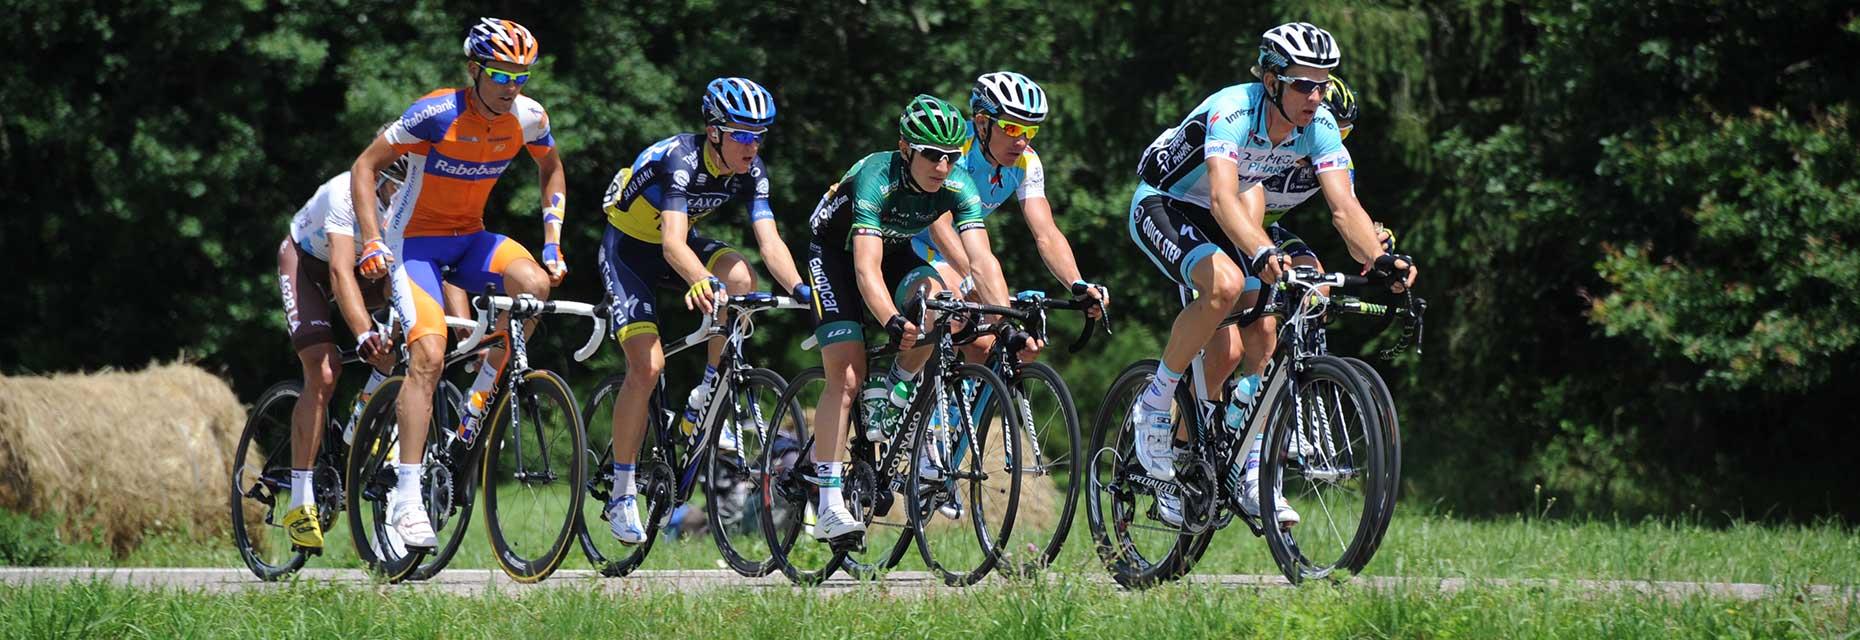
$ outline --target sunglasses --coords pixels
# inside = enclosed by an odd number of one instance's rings
[[[1010,137],[1031,139],[1035,137],[1040,129],[1040,125],[1024,125],[1000,119],[994,119],[995,123],[1006,135]]]
[[[913,144],[909,146],[915,153],[933,164],[939,164],[947,160],[953,164],[961,154],[961,150],[948,150],[930,146]]]
[[[767,138],[767,131],[757,131],[718,126],[717,128],[731,139],[738,143],[743,145],[760,144]]]
[[[1279,81],[1283,84],[1289,85],[1294,92],[1308,94],[1320,91],[1327,91],[1331,84],[1330,79],[1320,80],[1291,76],[1280,76]]]
[[[498,85],[508,85],[513,83],[519,86],[525,85],[530,78],[532,72],[510,72],[486,66],[483,66],[485,75]]]

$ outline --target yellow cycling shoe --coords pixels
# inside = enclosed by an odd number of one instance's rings
[[[308,503],[288,511],[284,516],[283,525],[288,533],[293,549],[300,550],[319,556],[325,542],[320,529],[317,506],[313,503]]]

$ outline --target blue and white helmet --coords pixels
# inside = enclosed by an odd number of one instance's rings
[[[702,103],[702,109],[706,126],[732,124],[765,129],[774,123],[776,115],[775,101],[771,93],[760,85],[748,79],[737,77],[717,78],[708,84]]]
[[[993,116],[1005,116],[1027,124],[1038,124],[1046,118],[1048,111],[1047,96],[1043,89],[1026,76],[1014,72],[1002,71],[982,75],[978,77],[972,90],[971,101],[971,112]]]

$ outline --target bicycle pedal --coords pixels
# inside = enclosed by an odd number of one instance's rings
[[[292,547],[293,552],[303,553],[309,556],[321,556],[323,553],[323,547],[306,547],[293,544]]]
[[[852,532],[828,541],[830,548],[835,552],[862,553],[866,551],[866,546],[863,532]]]

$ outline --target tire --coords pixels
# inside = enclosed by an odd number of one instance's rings
[[[759,496],[758,517],[775,566],[795,585],[816,586],[837,572],[846,559],[847,551],[813,540],[807,529],[811,526],[811,511],[817,499],[817,488],[803,476],[809,471],[813,437],[810,424],[825,382],[824,369],[816,367],[800,372],[784,389],[772,422],[777,437],[774,445],[764,449],[760,467],[764,475]],[[781,445],[780,438],[787,438],[793,445]]]
[[[850,423],[854,426],[847,438],[851,462],[847,468],[845,496],[850,512],[866,524],[862,547],[847,553],[842,565],[849,575],[858,580],[880,580],[900,563],[913,547],[914,538],[906,484],[909,476],[916,474],[912,456],[915,430],[902,423],[884,444],[875,444],[865,440],[863,407],[856,396],[853,400]]]
[[[348,469],[345,474],[351,538],[358,557],[371,572],[393,583],[408,579],[427,554],[423,552],[405,549],[395,542],[387,518],[387,497],[397,480],[395,466],[398,456],[397,399],[405,378],[397,375],[385,380],[362,410],[348,455]],[[437,429],[429,429],[429,436],[439,433]]]
[[[542,581],[559,568],[577,528],[586,478],[585,430],[567,382],[553,372],[538,369],[512,382],[512,387],[500,397],[489,413],[480,437],[484,439],[482,482],[487,535],[497,562],[512,579],[523,584]]]
[[[741,377],[729,390],[731,396],[721,407],[727,413],[710,432],[706,468],[707,516],[713,537],[726,564],[741,576],[763,577],[776,569],[755,508],[760,502],[753,497],[761,494],[763,452],[774,442],[773,418],[787,384],[780,375],[768,369],[756,368],[742,372]],[[725,428],[736,428],[738,451],[729,454],[716,448]]]
[[[306,561],[306,552],[294,548],[282,526],[282,517],[289,503],[292,414],[302,391],[301,381],[288,381],[275,384],[264,392],[254,404],[236,448],[231,473],[229,510],[233,543],[249,569],[262,581],[275,581],[300,569]],[[326,532],[336,513],[319,502],[320,523]]]
[[[1026,514],[1034,505],[1050,505],[1057,518],[1049,522],[1021,517],[1016,519],[1013,541],[1005,547],[1001,561],[1005,565],[1013,565],[1022,573],[1052,566],[1062,549],[1075,518],[1084,467],[1078,415],[1070,389],[1053,367],[1041,362],[1024,364],[1009,385],[1014,391],[1013,405],[1018,409],[1029,446],[1023,456],[1020,513]]]
[[[1145,474],[1134,456],[1134,441],[1128,421],[1129,411],[1154,374],[1160,362],[1151,358],[1128,366],[1110,386],[1093,428],[1091,449],[1083,461],[1086,471],[1084,481],[1087,519],[1098,554],[1115,581],[1128,588],[1147,588],[1180,575],[1175,570],[1177,556],[1193,538],[1180,527],[1171,527],[1153,516],[1154,493],[1128,480]]]
[[[995,567],[1011,538],[1016,518],[1023,478],[1021,463],[1026,436],[1019,411],[1011,409],[1014,396],[999,377],[982,365],[964,364],[942,377],[940,390],[920,424],[909,426],[915,434],[912,463],[905,466],[908,504],[918,507],[910,511],[912,533],[927,568],[950,586],[958,587],[978,583]],[[917,461],[928,457],[943,463],[944,480],[925,480],[917,471]],[[935,506],[947,501],[957,508],[957,523],[950,523]],[[968,524],[955,527],[938,527],[949,524]]]
[[[1305,368],[1294,381],[1293,396],[1280,399],[1259,468],[1262,508],[1282,493],[1306,519],[1293,528],[1276,527],[1268,514],[1267,543],[1283,574],[1294,583],[1313,578],[1339,579],[1360,570],[1374,552],[1374,544],[1388,524],[1382,502],[1387,474],[1381,416],[1374,396],[1354,367],[1336,357],[1322,356],[1306,359]]]
[[[1381,415],[1383,430],[1384,475],[1381,510],[1383,520],[1391,523],[1398,497],[1401,477],[1401,460],[1399,419],[1392,395],[1383,377],[1367,362],[1354,358],[1344,358],[1361,376],[1376,399]],[[1386,533],[1387,526],[1384,525],[1368,549],[1367,555],[1372,556],[1379,547]]]

